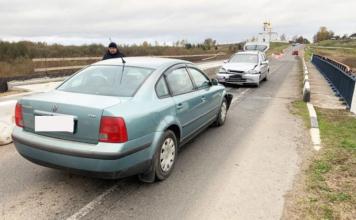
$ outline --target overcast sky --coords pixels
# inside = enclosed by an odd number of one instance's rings
[[[356,0],[215,0],[143,0],[139,1],[131,0],[87,0],[83,1],[69,0],[0,0],[0,39],[15,41],[21,40],[44,41],[50,43],[75,44],[94,43],[102,43],[107,44],[110,38],[119,43],[124,44],[141,43],[145,40],[151,42],[157,41],[170,43],[178,40],[185,39],[191,42],[200,42],[209,37],[216,39],[219,43],[238,42],[252,37],[262,30],[262,23],[266,20],[271,21],[274,30],[280,34],[284,33],[289,37],[296,35],[301,35],[311,38],[321,25],[326,26],[337,34],[350,34],[356,32]]]

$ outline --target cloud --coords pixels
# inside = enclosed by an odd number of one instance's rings
[[[16,0],[8,1],[0,0],[0,39],[19,40],[24,39],[45,41],[51,43],[57,42],[66,44],[99,43],[106,43],[109,37],[121,43],[139,43],[145,40],[151,41],[170,42],[182,39],[198,42],[207,37],[212,37],[220,42],[235,42],[243,40],[257,34],[261,30],[263,21],[268,20],[272,22],[275,31],[292,36],[300,34],[311,38],[320,26],[325,25],[339,34],[356,32],[356,14],[352,11],[356,6],[356,1],[352,0],[335,1],[331,0],[317,0],[313,1],[301,0],[297,1],[287,0],[280,1],[264,0],[245,1],[227,0],[181,0],[177,1],[163,0],[138,1],[134,0],[89,0],[85,1],[63,0],[40,0],[24,1]]]

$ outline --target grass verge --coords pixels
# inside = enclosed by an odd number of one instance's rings
[[[306,48],[306,56],[310,56],[312,52],[313,53],[328,57],[332,59],[336,60],[349,66],[353,69],[354,72],[356,72],[356,40],[326,40],[328,41],[323,41],[316,44],[309,45],[307,50]],[[308,50],[310,54],[308,54]]]
[[[282,51],[291,45],[289,43],[275,42],[271,42],[270,45],[270,47],[268,51],[267,50],[267,55],[275,54],[279,54],[284,52]]]
[[[347,111],[341,110],[334,110],[317,108],[318,119],[322,142],[322,149],[313,156],[305,172],[305,176],[303,186],[303,192],[299,192],[296,199],[297,206],[294,211],[295,215],[300,219],[355,219],[356,213],[356,121],[356,117]],[[305,103],[297,101],[293,103],[294,112],[302,117],[305,122],[309,125],[308,114]]]
[[[292,102],[292,108],[291,110],[292,114],[297,115],[299,115],[303,120],[306,127],[309,128],[311,127],[310,122],[309,114],[308,111],[306,103],[302,101],[296,101]]]

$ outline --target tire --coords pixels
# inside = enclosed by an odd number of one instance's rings
[[[269,81],[270,76],[269,69],[264,79],[264,81]]]
[[[225,123],[226,119],[227,111],[227,101],[225,97],[224,98],[221,105],[219,113],[215,122],[214,121],[214,126],[221,126]]]
[[[177,143],[177,139],[174,133],[170,130],[169,130],[164,133],[164,134],[161,140],[154,157],[154,167],[156,179],[160,181],[167,179],[172,172],[173,169],[176,161],[178,150]]]

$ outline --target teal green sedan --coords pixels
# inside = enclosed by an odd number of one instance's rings
[[[17,151],[25,158],[39,165],[66,170],[71,172],[103,178],[120,178],[137,174],[142,181],[149,182],[166,179],[171,173],[175,164],[179,147],[185,144],[200,132],[211,125],[223,126],[233,96],[227,93],[224,86],[218,84],[216,80],[211,80],[195,65],[191,62],[173,59],[141,57],[131,57],[124,59],[112,59],[98,62],[79,71],[65,81],[53,91],[26,97],[19,100],[16,106],[15,115],[16,126],[13,131],[12,135]]]

